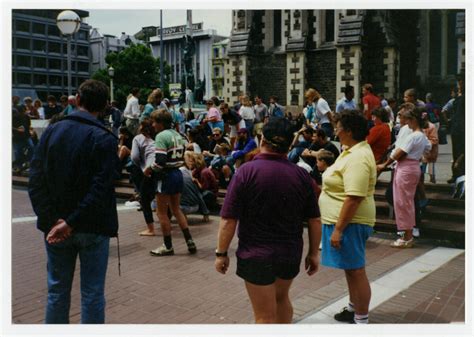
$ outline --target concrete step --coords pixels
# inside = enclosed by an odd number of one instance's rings
[[[464,200],[455,200],[451,198],[449,194],[438,192],[428,192],[427,195],[430,201],[423,218],[421,228],[423,237],[450,241],[462,248],[465,243],[465,217]],[[396,227],[395,219],[389,219],[389,206],[385,199],[385,188],[378,185],[375,195],[377,214],[375,229],[382,232],[396,232]],[[122,179],[116,182],[116,194],[117,198],[128,199],[135,193],[133,188],[127,179]],[[13,176],[12,182],[14,186],[28,186],[28,177]],[[226,193],[226,189],[219,189],[218,196],[218,204],[222,205]],[[218,211],[212,213],[218,216]]]
[[[432,206],[431,204],[426,207],[426,209],[423,215],[423,219],[426,219],[440,221],[448,221],[464,223],[465,221],[465,213],[463,209],[447,207],[445,206]],[[389,204],[384,201],[375,201],[377,218],[381,215],[389,215],[390,209]]]
[[[441,206],[460,209],[465,210],[465,200],[453,199],[450,193],[436,192],[432,192],[431,189],[426,189],[426,196],[430,201],[430,206]],[[385,193],[387,188],[377,187],[375,190],[374,197],[376,201],[386,201]]]
[[[420,238],[427,239],[434,239],[442,241],[449,241],[459,248],[465,248],[465,224],[458,222],[449,222],[444,220],[440,221],[424,219],[419,227],[421,233]],[[397,229],[395,220],[391,219],[383,215],[378,215],[376,221],[374,228],[375,231],[384,232],[395,233]]]

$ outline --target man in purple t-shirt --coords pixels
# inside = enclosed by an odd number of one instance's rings
[[[252,304],[256,323],[291,323],[293,311],[288,295],[292,281],[299,272],[303,248],[303,221],[308,220],[309,249],[305,261],[305,268],[309,276],[317,271],[319,263],[318,251],[321,235],[320,213],[317,204],[314,181],[306,171],[287,160],[287,153],[293,137],[290,122],[283,118],[272,117],[263,128],[263,136],[261,142],[261,152],[251,161],[241,166],[230,183],[221,213],[222,218],[220,223],[216,253],[215,267],[218,272],[225,274],[229,266],[229,259],[227,252],[238,223],[237,275],[243,278]]]

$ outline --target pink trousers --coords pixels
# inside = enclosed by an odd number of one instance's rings
[[[416,226],[414,199],[418,182],[421,174],[420,165],[418,160],[410,159],[404,159],[397,163],[394,173],[393,186],[393,197],[397,228],[399,230],[409,230]]]

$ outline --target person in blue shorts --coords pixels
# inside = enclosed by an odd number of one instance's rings
[[[371,295],[371,291],[365,269],[365,247],[366,241],[372,232],[375,221],[375,207],[374,194],[377,175],[375,159],[370,146],[366,141],[367,131],[367,121],[360,111],[354,110],[345,110],[336,117],[337,123],[336,134],[346,149],[339,155],[337,159],[322,175],[322,192],[319,199],[319,204],[323,226],[322,231],[322,265],[344,270],[349,290],[349,305],[333,317],[338,321],[361,324],[368,323],[368,309]]]
[[[156,197],[157,203],[157,212],[165,244],[149,252],[151,255],[156,256],[174,255],[174,250],[172,245],[171,228],[170,219],[168,215],[168,209],[169,207],[176,218],[184,236],[188,250],[190,254],[195,254],[197,250],[189,230],[187,221],[180,207],[180,198],[183,187],[183,178],[182,173],[179,169],[184,163],[185,139],[174,129],[172,129],[173,118],[170,112],[164,109],[160,109],[155,111],[151,114],[152,124],[157,134],[155,140],[155,162],[144,170],[144,174],[147,176],[154,174],[157,181]]]

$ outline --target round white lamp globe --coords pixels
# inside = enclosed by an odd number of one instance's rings
[[[60,12],[56,19],[57,25],[61,32],[65,35],[71,35],[75,33],[79,30],[81,22],[81,19],[75,12],[68,10],[67,10]]]

